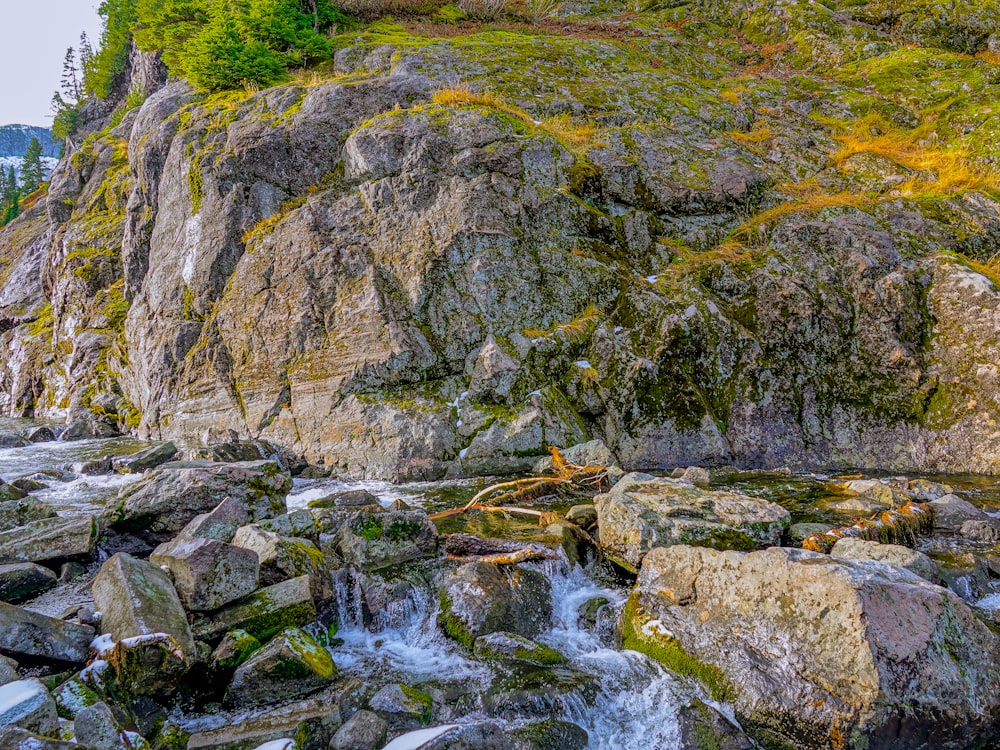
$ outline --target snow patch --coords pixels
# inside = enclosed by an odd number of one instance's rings
[[[429,742],[437,738],[454,729],[458,728],[458,724],[451,724],[438,727],[434,727],[413,731],[396,738],[382,749],[384,750],[418,750]]]

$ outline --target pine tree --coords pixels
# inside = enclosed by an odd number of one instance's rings
[[[86,32],[82,32],[81,35],[78,48],[79,50],[79,69],[81,72],[87,69],[93,56],[94,52]]]
[[[64,59],[60,90],[61,96],[68,102],[78,102],[81,94],[79,73],[76,61],[76,54],[74,49],[71,47],[67,49]]]
[[[10,166],[4,185],[3,198],[3,214],[0,220],[0,224],[5,225],[17,217],[19,210],[20,193],[14,167]]]
[[[21,167],[22,189],[26,195],[31,193],[38,189],[44,179],[44,168],[42,162],[42,147],[37,137],[33,137],[24,156]]]

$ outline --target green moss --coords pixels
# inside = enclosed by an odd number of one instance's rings
[[[255,615],[242,622],[242,629],[263,643],[286,628],[303,626],[315,620],[316,614],[315,607],[305,602],[277,611],[269,611],[266,602],[262,602],[261,611]]]
[[[35,337],[42,337],[46,338],[50,337],[55,323],[53,309],[51,304],[46,304],[39,312],[37,318],[28,326],[28,335]]]
[[[432,716],[433,699],[430,694],[401,683],[400,687],[408,703],[407,707],[422,726],[426,726],[430,723]]]
[[[417,522],[404,519],[397,518],[390,523],[384,534],[384,538],[391,541],[399,541],[413,537],[420,533],[423,529],[422,525]]]
[[[451,600],[443,588],[439,594],[440,602],[440,611],[438,617],[438,623],[447,635],[471,650],[475,639],[462,620],[453,613]]]
[[[202,168],[199,159],[195,158],[189,165],[188,176],[188,184],[192,205],[192,214],[199,214],[203,198],[203,181]]]
[[[734,700],[736,693],[734,687],[722,671],[716,666],[699,660],[685,652],[677,639],[663,635],[646,635],[641,628],[651,620],[638,603],[638,596],[634,591],[626,605],[623,615],[623,647],[644,653],[674,672],[694,678],[703,684],[715,700],[722,702]]]
[[[453,24],[466,19],[467,15],[460,7],[452,3],[450,3],[438,9],[435,15],[436,18],[447,23]]]
[[[227,633],[222,644],[228,655],[219,659],[215,662],[219,667],[227,669],[234,669],[244,662],[261,647],[260,641],[245,630],[237,629]]]
[[[352,523],[352,529],[356,535],[370,542],[383,538],[384,528],[382,520],[377,517],[368,515],[359,522]]]

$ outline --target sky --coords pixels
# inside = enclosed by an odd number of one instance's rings
[[[51,125],[51,97],[59,87],[64,56],[68,47],[77,47],[81,32],[86,31],[95,47],[100,35],[101,23],[96,11],[100,0],[3,0],[3,24],[0,39],[0,70],[5,71],[0,81],[0,125],[8,124]]]

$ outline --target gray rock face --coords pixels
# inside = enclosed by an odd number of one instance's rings
[[[404,684],[392,683],[381,688],[369,701],[369,708],[383,718],[394,732],[409,730],[428,725],[432,719],[433,701],[431,696],[425,692]]]
[[[47,505],[33,498],[0,500],[0,531],[4,531],[40,520],[54,517],[56,513]]]
[[[9,653],[80,664],[86,662],[89,657],[89,645],[95,635],[92,627],[67,622],[29,611],[13,605],[0,603],[0,650]]]
[[[736,493],[707,491],[686,482],[633,473],[624,476],[610,491],[595,498],[601,546],[612,559],[636,571],[645,553],[651,548],[676,544],[695,544],[723,549],[732,548],[744,550],[779,544],[783,531],[790,525],[790,513],[776,504]]]
[[[942,584],[941,574],[936,564],[924,554],[900,545],[886,544],[851,538],[843,538],[836,543],[830,553],[835,558],[850,560],[868,560],[880,562],[905,569],[933,583]]]
[[[172,460],[178,452],[174,442],[168,442],[148,447],[133,454],[112,459],[112,466],[116,472],[125,473],[139,473],[156,467]]]
[[[552,617],[551,584],[544,575],[536,571],[516,566],[498,566],[491,563],[473,562],[462,566],[447,576],[442,583],[440,594],[442,605],[441,624],[447,634],[471,648],[476,638],[495,632],[505,631],[529,638],[538,634],[548,627]]]
[[[42,735],[56,735],[58,731],[58,721],[56,705],[43,683],[34,677],[0,686],[0,729],[8,727],[17,727]]]
[[[301,697],[328,686],[337,670],[329,653],[316,643],[314,639],[302,630],[292,628],[284,630],[237,668],[226,694],[225,702],[232,706],[249,706],[264,705]]]
[[[103,702],[99,702],[85,708],[75,715],[73,727],[75,739],[80,743],[89,746],[97,750],[117,750],[122,734],[117,722],[107,704]]]
[[[291,478],[274,461],[234,463],[193,462],[161,466],[144,479],[122,489],[117,499],[110,502],[106,514],[110,525],[114,528],[133,533],[148,541],[163,542],[177,533],[198,514],[213,511],[223,499],[234,500],[243,506],[252,521],[286,513],[284,499],[291,487]]]
[[[184,608],[190,611],[213,610],[251,593],[257,589],[260,581],[260,562],[255,551],[214,540],[180,537],[158,546],[150,556],[150,562],[155,565],[168,568],[172,576],[174,587]]]
[[[56,586],[57,576],[50,570],[33,563],[0,564],[0,601],[16,603]]]
[[[250,522],[250,515],[244,506],[237,501],[227,498],[221,502],[211,512],[200,514],[190,521],[181,531],[178,536],[189,538],[196,538],[213,539],[223,542],[231,542],[238,529]]]
[[[388,723],[375,713],[365,710],[360,710],[344,723],[337,731],[330,744],[330,750],[378,750],[384,746],[388,727]]]
[[[169,578],[157,565],[120,553],[110,558],[102,567],[92,585],[95,606],[102,614],[101,623],[102,631],[111,635],[115,641],[159,634],[166,634],[175,640],[185,659],[193,660],[197,651],[184,609]]]
[[[350,520],[340,526],[336,541],[336,549],[345,562],[366,570],[375,570],[437,554],[438,536],[436,527],[423,511],[385,511],[378,508],[370,511],[365,509],[353,515]]]
[[[574,723],[553,719],[532,724],[520,729],[510,732],[514,750],[544,750],[557,747],[563,750],[585,750],[589,744],[589,736],[585,730]]]
[[[89,560],[95,554],[99,531],[97,519],[81,517],[55,517],[38,520],[0,533],[0,563],[20,562],[24,561],[42,563],[53,566],[69,560]]]
[[[233,539],[232,545],[251,551],[259,558],[261,582],[265,585],[272,585],[282,581],[304,575],[311,575],[314,580],[319,578],[320,569],[323,563],[322,555],[312,542],[307,539],[288,538],[254,525],[240,527]]]
[[[801,550],[775,548],[749,553],[676,546],[652,550],[645,558],[636,589],[625,613],[625,646],[655,653],[670,665],[704,680],[714,695],[731,701],[744,728],[760,742],[799,748],[965,748],[994,736],[1000,704],[998,639],[955,594],[903,570],[877,563],[845,561]]]
[[[4,656],[0,656],[0,685],[2,685],[19,680],[20,678],[16,669],[16,662]]]
[[[316,609],[311,592],[309,576],[301,576],[265,588],[214,612],[207,613],[195,619],[192,626],[195,634],[199,639],[213,640],[232,630],[242,629],[262,642],[285,628],[304,626],[316,620]]]
[[[928,503],[932,509],[935,531],[959,533],[963,524],[970,521],[984,523],[1000,529],[1000,520],[991,517],[971,503],[953,494],[948,494]]]

